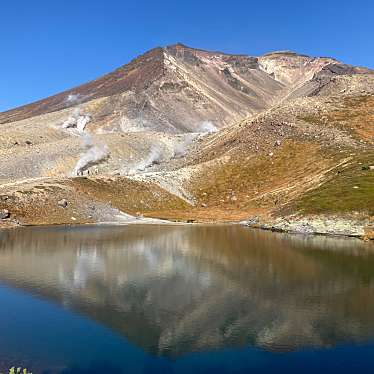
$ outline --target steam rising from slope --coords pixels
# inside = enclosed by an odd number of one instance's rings
[[[202,135],[207,134],[213,133],[218,131],[217,127],[210,121],[203,121],[197,128],[197,132],[188,134],[185,135],[183,140],[175,144],[174,149],[174,157],[183,157],[187,152],[188,148],[194,141],[196,139],[200,136],[204,136]]]
[[[106,160],[109,156],[109,151],[108,147],[104,144],[98,145],[100,144],[94,144],[91,137],[89,135],[85,135],[83,139],[83,146],[86,150],[81,156],[76,165],[73,174],[76,175],[82,175],[85,170]]]
[[[68,117],[68,119],[63,122],[62,127],[63,128],[77,128],[78,132],[82,132],[84,131],[87,124],[91,119],[91,117],[87,114],[81,114],[81,110],[79,107],[74,109],[73,113]]]
[[[62,128],[66,129],[71,128],[75,128],[78,130],[78,134],[82,140],[82,145],[85,150],[78,161],[73,171],[73,175],[82,175],[85,170],[106,160],[109,156],[109,148],[104,144],[95,144],[90,136],[84,132],[86,126],[91,119],[90,114],[83,114],[82,115],[80,105],[74,109],[72,113],[62,124]],[[71,94],[67,97],[66,101],[71,102],[77,102],[79,96]]]
[[[121,116],[119,124],[119,126],[122,132],[126,133],[131,132],[138,132],[143,131],[145,130],[144,123],[141,117],[130,119],[123,116]]]
[[[83,132],[87,124],[90,120],[90,116],[88,115],[82,115],[84,116],[79,116],[76,123],[77,130],[80,132]]]
[[[78,102],[79,96],[79,94],[69,94],[66,99],[66,102],[71,103],[73,103]]]
[[[146,169],[154,164],[159,162],[161,155],[161,153],[158,147],[154,146],[153,145],[148,155],[145,159],[141,160],[135,164],[130,167],[127,171],[127,174],[132,175],[139,171],[141,172],[146,170]],[[126,169],[125,172],[126,174]]]
[[[218,131],[217,127],[210,121],[203,121],[198,127],[198,132],[185,134],[182,136],[180,135],[175,138],[171,148],[169,146],[169,152],[164,153],[160,144],[158,145],[154,144],[145,158],[131,163],[122,169],[121,174],[132,175],[139,173],[144,172],[155,164],[158,164],[162,159],[167,160],[165,159],[179,158],[185,156],[190,146],[196,139],[205,134],[212,133]]]
[[[187,152],[189,145],[200,135],[197,133],[192,133],[186,135],[183,140],[175,144],[174,149],[174,157],[176,158],[184,156]]]
[[[218,131],[217,127],[212,123],[214,122],[208,121],[203,121],[198,128],[198,132],[205,133],[213,133]]]

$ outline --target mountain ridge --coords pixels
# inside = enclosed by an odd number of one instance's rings
[[[115,70],[93,80],[40,100],[11,109],[0,113],[0,123],[12,122],[28,118],[28,117],[52,112],[68,108],[78,103],[81,104],[97,98],[110,96],[132,90],[139,91],[146,89],[154,81],[162,78],[165,74],[165,61],[167,61],[165,53],[175,54],[189,52],[193,55],[200,53],[206,56],[220,55],[228,58],[232,57],[248,59],[258,63],[261,59],[266,59],[275,55],[280,56],[304,57],[311,60],[325,59],[338,62],[330,58],[311,57],[306,55],[299,55],[295,52],[287,51],[278,51],[270,52],[258,57],[254,57],[242,54],[237,55],[216,51],[209,51],[201,49],[195,49],[180,43],[163,47],[157,47],[150,50],[132,60],[127,64],[123,65]],[[77,98],[69,101],[69,97]]]

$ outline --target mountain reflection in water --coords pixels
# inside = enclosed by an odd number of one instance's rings
[[[316,348],[334,346],[341,343],[366,342],[374,338],[374,246],[360,241],[334,238],[290,235],[258,231],[238,226],[147,226],[136,225],[127,227],[25,228],[0,232],[0,282],[54,302],[109,327],[149,353],[175,357],[189,352],[211,350],[220,348],[253,346],[272,351],[290,351],[311,347]]]

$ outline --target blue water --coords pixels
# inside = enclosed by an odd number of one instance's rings
[[[355,241],[314,241],[309,238],[292,238],[270,233],[250,233],[243,228],[166,228],[120,228],[58,229],[46,231],[35,229],[7,234],[0,247],[0,372],[11,366],[24,366],[36,373],[321,373],[374,373],[374,334],[372,268],[374,258],[370,247]],[[240,244],[231,243],[235,236]]]

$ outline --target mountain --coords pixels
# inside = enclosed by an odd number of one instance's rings
[[[155,48],[111,73],[88,83],[40,101],[18,108],[0,114],[0,123],[13,122],[75,107],[91,105],[92,122],[98,127],[118,130],[123,123],[130,123],[131,127],[144,128],[174,133],[193,131],[197,129],[202,121],[211,120],[219,128],[247,115],[256,113],[270,107],[287,96],[298,97],[315,92],[335,75],[349,73],[353,74],[361,72],[360,69],[340,64],[329,58],[313,58],[289,52],[277,52],[258,57],[253,57],[198,50],[178,44],[164,48]]]
[[[48,98],[0,114],[0,155],[1,208],[9,210],[11,222],[44,224],[74,222],[96,222],[126,219],[125,213],[180,220],[244,220],[251,217],[250,222],[270,228],[327,232],[332,224],[338,233],[370,236],[374,206],[374,151],[374,75],[372,70],[344,64],[332,58],[307,56],[288,51],[274,52],[255,57],[200,50],[178,44],[152,50],[114,71],[93,81]],[[57,202],[66,199],[67,206],[63,207]]]

